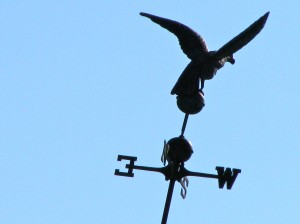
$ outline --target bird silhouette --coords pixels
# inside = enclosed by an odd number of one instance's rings
[[[183,71],[175,85],[171,91],[171,95],[175,94],[179,96],[188,96],[196,94],[200,91],[203,93],[204,84],[205,80],[209,80],[213,78],[217,71],[224,66],[225,62],[233,64],[235,63],[235,59],[233,58],[233,54],[249,43],[263,28],[269,15],[269,12],[266,13],[252,24],[246,29],[223,46],[218,51],[209,51],[204,39],[196,32],[187,26],[176,21],[141,12],[140,15],[145,16],[177,36],[180,46],[183,51],[191,61]],[[201,79],[201,87],[199,90],[199,82]]]

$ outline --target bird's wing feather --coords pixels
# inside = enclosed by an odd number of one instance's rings
[[[201,68],[195,62],[191,61],[182,73],[178,79],[171,92],[172,95],[175,95],[174,94],[182,96],[187,95],[192,95],[198,92],[199,92],[199,72],[201,72]]]
[[[263,28],[265,24],[269,14],[269,12],[265,14],[252,24],[246,29],[227,43],[216,52],[213,57],[214,59],[219,60],[226,57],[231,55],[239,50],[250,42]]]
[[[144,16],[150,19],[164,28],[176,35],[179,41],[181,48],[186,55],[192,60],[200,56],[200,57],[205,54],[208,50],[207,46],[203,38],[197,33],[190,28],[176,21],[171,20],[153,15],[146,13],[141,12],[140,15]]]

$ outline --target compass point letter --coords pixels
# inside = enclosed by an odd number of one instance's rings
[[[117,160],[119,161],[124,160],[128,160],[131,162],[128,164],[126,164],[126,168],[128,169],[128,172],[120,172],[119,169],[115,169],[115,173],[114,174],[119,176],[123,176],[132,177],[134,176],[133,170],[134,162],[137,161],[137,157],[127,156],[122,155],[118,155],[118,156]]]
[[[218,173],[218,178],[219,188],[222,190],[226,182],[227,184],[227,188],[229,191],[232,187],[239,173],[241,173],[241,170],[239,169],[234,169],[228,168],[224,169],[224,167],[216,167],[216,169]]]

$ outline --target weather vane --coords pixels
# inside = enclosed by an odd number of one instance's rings
[[[218,69],[222,68],[226,62],[235,63],[235,59],[233,58],[233,54],[249,43],[263,28],[269,15],[269,11],[252,24],[246,29],[227,43],[217,51],[208,51],[207,45],[202,37],[190,28],[178,22],[146,13],[141,12],[140,15],[144,16],[176,35],[183,51],[191,60],[180,76],[170,94],[177,94],[177,106],[185,115],[180,135],[164,142],[163,150],[161,160],[164,166],[160,168],[134,165],[138,157],[118,155],[117,160],[129,160],[125,167],[128,171],[115,170],[115,175],[129,177],[134,177],[133,170],[140,170],[158,172],[164,175],[166,181],[170,181],[161,223],[166,224],[170,207],[174,187],[176,180],[182,185],[181,195],[184,199],[187,193],[187,189],[189,182],[187,176],[191,176],[218,179],[218,187],[222,190],[226,183],[227,190],[231,189],[238,175],[242,170],[233,168],[234,169],[218,166],[215,168],[218,174],[212,174],[189,171],[185,166],[185,162],[189,160],[193,152],[192,144],[184,137],[184,134],[189,115],[199,113],[205,105],[203,88],[205,80],[209,80],[213,78]],[[201,87],[198,86],[201,81]]]

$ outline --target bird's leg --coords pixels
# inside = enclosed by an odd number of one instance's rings
[[[203,88],[204,88],[204,84],[205,80],[204,79],[200,79],[201,81],[201,87],[199,91],[202,95],[204,95]]]

